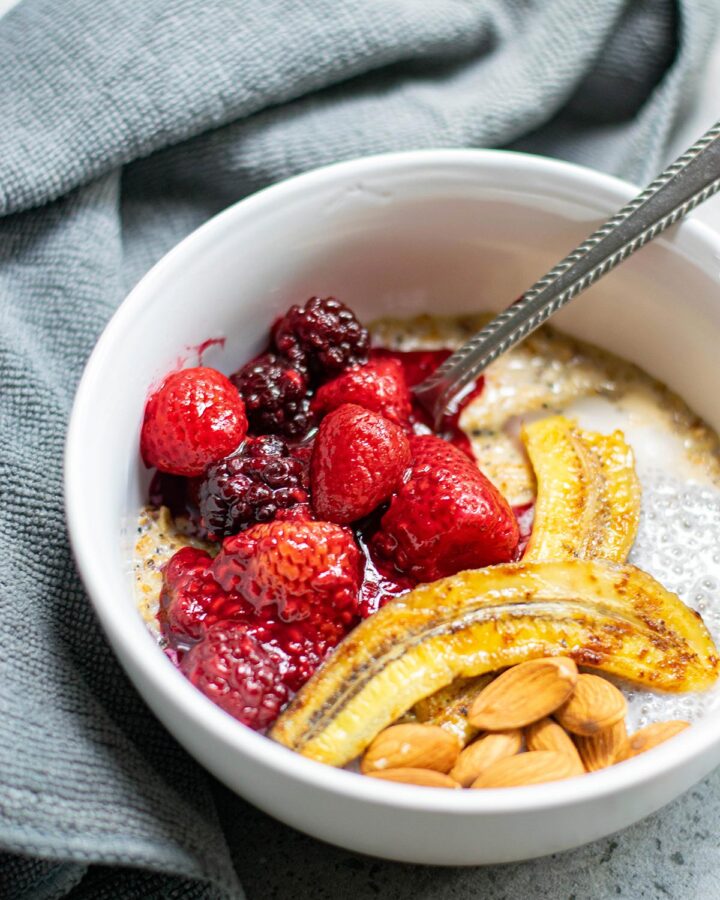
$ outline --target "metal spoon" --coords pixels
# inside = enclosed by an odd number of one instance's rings
[[[508,308],[496,317],[448,358],[431,376],[414,388],[415,395],[439,425],[445,413],[471,389],[479,373],[498,357],[519,342],[575,297],[720,189],[720,122],[718,122],[689,149],[666,169],[639,194],[554,267]]]

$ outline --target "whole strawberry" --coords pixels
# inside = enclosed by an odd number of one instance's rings
[[[207,467],[228,455],[240,445],[247,433],[247,421],[243,401],[229,379],[217,370],[205,367],[196,367],[178,371],[169,375],[147,401],[141,435],[141,452],[145,464],[171,474],[186,476],[201,475]]]
[[[401,363],[394,358],[380,358],[372,360],[363,366],[353,367],[319,388],[312,402],[311,409],[319,415],[330,412],[345,403],[353,403],[379,414],[405,428],[409,427],[411,412],[411,398]]]
[[[208,631],[205,637],[186,654],[181,663],[181,669],[193,684],[221,708],[252,729],[262,730],[271,725],[293,694],[285,681],[287,662],[282,650],[261,643],[251,626],[244,622],[217,622]]]
[[[373,540],[374,550],[382,557],[393,562],[397,569],[422,582],[428,582],[468,569],[506,562],[514,558],[519,536],[517,522],[507,501],[464,453],[437,436],[413,436],[410,441],[413,460],[410,477],[393,499]]]
[[[399,426],[377,414],[354,404],[343,404],[326,416],[321,423],[315,440],[310,470],[310,480],[313,509],[318,518],[343,524],[355,521],[367,515],[388,499],[400,486],[404,474],[410,463],[410,447],[407,436]]]
[[[339,630],[346,630],[354,623],[357,612],[361,571],[360,554],[350,532],[330,522],[298,520],[290,518],[256,525],[237,535],[226,539],[212,566],[214,576],[225,591],[241,593],[257,610],[276,604],[280,619],[286,622],[305,620],[317,625],[319,632],[326,628],[330,639]]]

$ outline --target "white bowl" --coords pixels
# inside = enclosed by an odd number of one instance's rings
[[[464,312],[503,307],[636,191],[630,185],[583,168],[505,151],[442,151],[401,153],[357,160],[308,173],[260,192],[222,213],[178,245],[140,282],[112,319],[89,361],[76,397],[66,450],[66,513],[78,566],[97,613],[117,655],[151,708],[189,752],[236,792],[279,819],[321,839],[367,854],[410,862],[452,865],[509,862],[567,849],[611,833],[656,810],[706,775],[720,760],[720,722],[710,717],[647,755],[578,780],[517,789],[454,792],[375,781],[312,762],[246,729],[195,690],[157,647],[135,608],[130,575],[135,515],[144,501],[147,479],[138,455],[138,436],[148,387],[183,359],[195,365],[194,347],[207,338],[227,337],[225,348],[211,347],[205,362],[229,372],[261,348],[271,320],[291,303],[315,294],[339,296],[366,321],[381,315]],[[717,296],[720,240],[699,224],[689,223],[653,243],[560,314],[558,325],[634,361],[675,389],[716,429],[720,428],[720,393],[715,388],[720,312]]]

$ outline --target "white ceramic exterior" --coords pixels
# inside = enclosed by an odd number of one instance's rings
[[[510,790],[451,792],[370,780],[309,761],[241,726],[194,689],[159,650],[135,609],[131,586],[131,553],[135,520],[148,482],[137,452],[139,431],[147,389],[181,360],[197,364],[192,347],[209,337],[227,337],[226,346],[206,352],[205,361],[228,372],[260,349],[272,319],[289,305],[313,294],[339,296],[366,321],[380,315],[441,314],[502,308],[635,192],[629,185],[591,171],[542,158],[492,151],[424,151],[367,158],[322,169],[269,188],[218,215],[174,249],[135,288],[110,323],[92,355],[78,391],[67,442],[66,467],[67,516],[76,559],[96,612],[121,662],[148,703],[177,739],[206,767],[238,793],[277,818],[319,838],[364,853],[410,862],[459,865],[519,860],[570,848],[619,830],[662,806],[720,764],[720,721],[710,718],[645,756],[578,780]],[[640,253],[560,314],[559,326],[633,360],[674,388],[715,428],[720,428],[720,396],[716,380],[720,319],[717,282],[720,269],[720,240],[702,226],[687,222]]]

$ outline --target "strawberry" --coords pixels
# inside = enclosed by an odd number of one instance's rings
[[[147,467],[153,466],[163,472],[190,477],[201,475],[208,466],[222,459],[236,449],[244,439],[247,431],[247,422],[243,400],[229,379],[217,370],[205,367],[196,367],[173,372],[147,400],[141,434],[141,453]]]
[[[245,623],[227,621],[217,623],[210,628],[204,639],[194,646],[182,659],[181,668],[190,681],[210,699],[231,715],[252,729],[263,730],[273,722],[293,694],[285,681],[288,665],[285,656],[279,648],[262,644],[251,626]]]
[[[353,403],[379,414],[405,428],[409,428],[409,423],[412,410],[410,393],[406,382],[402,364],[397,359],[389,358],[373,359],[365,365],[353,367],[319,388],[310,407],[317,415],[322,415],[335,409],[345,403]]]
[[[175,553],[166,566],[163,575],[160,619],[165,635],[174,640],[199,640],[211,625],[220,620],[252,616],[255,608],[237,594],[226,593],[215,580],[211,570],[212,558],[207,552],[190,547],[184,547]]]
[[[433,435],[413,436],[409,441],[413,458],[410,477],[391,502],[373,539],[373,548],[379,556],[392,561],[397,569],[423,582],[430,582],[465,569],[506,562],[514,558],[519,536],[517,522],[507,501],[464,453],[449,443]]]
[[[407,436],[399,426],[377,414],[354,404],[343,404],[326,416],[321,423],[315,440],[310,471],[311,496],[314,512],[319,518],[343,524],[355,521],[367,515],[390,497],[399,487],[410,460],[410,447]]]
[[[213,575],[225,591],[241,593],[258,611],[277,603],[278,616],[285,622],[308,620],[332,641],[339,630],[343,631],[355,623],[361,574],[360,553],[350,533],[337,525],[327,522],[288,519],[259,524],[225,540],[221,551],[212,564]]]

